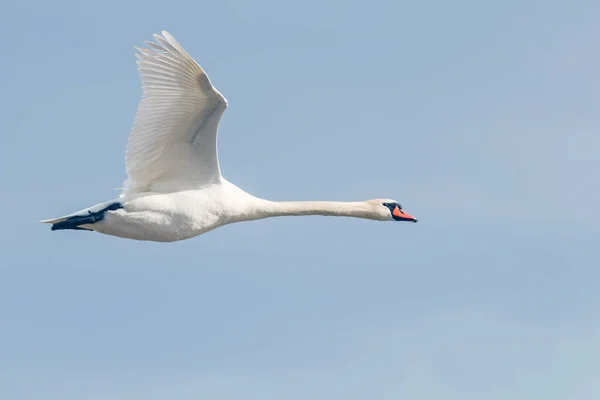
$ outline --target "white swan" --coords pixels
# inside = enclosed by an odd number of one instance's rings
[[[386,199],[378,199],[361,202],[274,202],[252,196],[223,178],[220,171],[217,152],[217,136],[219,121],[228,104],[220,92],[214,88],[205,72],[187,53],[171,34],[163,31],[161,35],[153,35],[157,43],[147,42],[149,49],[138,48],[137,61],[141,77],[143,94],[128,141],[126,153],[126,169],[128,176],[121,195],[117,198],[59,218],[40,221],[53,224],[51,230],[70,229],[89,230],[125,238],[163,242],[171,242],[190,238],[230,223],[280,216],[315,215],[355,217],[381,221],[418,221],[404,211],[397,201]]]

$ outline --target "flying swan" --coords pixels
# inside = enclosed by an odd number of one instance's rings
[[[143,93],[128,140],[125,159],[127,179],[119,197],[59,218],[39,222],[52,224],[51,230],[73,229],[94,231],[123,238],[162,242],[172,242],[191,238],[227,224],[280,216],[316,215],[353,217],[382,221],[418,221],[415,217],[405,212],[397,201],[386,199],[378,199],[361,202],[276,202],[254,197],[226,180],[221,174],[217,151],[217,136],[219,122],[229,102],[212,84],[204,70],[194,61],[172,35],[163,30],[162,35],[154,35],[155,42],[146,42],[149,48],[136,48]]]

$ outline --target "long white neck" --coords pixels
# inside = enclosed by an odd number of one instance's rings
[[[245,220],[253,220],[273,217],[286,216],[306,216],[310,215],[354,217],[357,218],[374,219],[372,209],[365,202],[343,202],[321,201],[293,201],[279,202],[257,199],[251,206],[245,209],[240,219]]]

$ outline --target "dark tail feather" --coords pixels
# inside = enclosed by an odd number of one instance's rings
[[[51,226],[51,230],[64,230],[68,229],[73,230],[84,230],[91,231],[90,229],[79,227],[83,225],[93,224],[104,219],[105,213],[108,211],[113,211],[123,207],[118,203],[113,203],[107,207],[97,212],[93,212],[89,211],[87,215],[79,215],[71,217],[63,221],[55,223]]]
[[[62,230],[66,229],[79,230],[91,230],[89,229],[79,227],[80,225],[89,224],[93,224],[99,220],[92,214],[86,216],[77,216],[71,217],[66,220],[56,223],[51,226],[51,230]]]

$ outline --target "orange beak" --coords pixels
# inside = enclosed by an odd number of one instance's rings
[[[394,217],[398,218],[399,220],[417,222],[417,218],[405,212],[397,206],[396,206],[393,211],[392,213]]]

